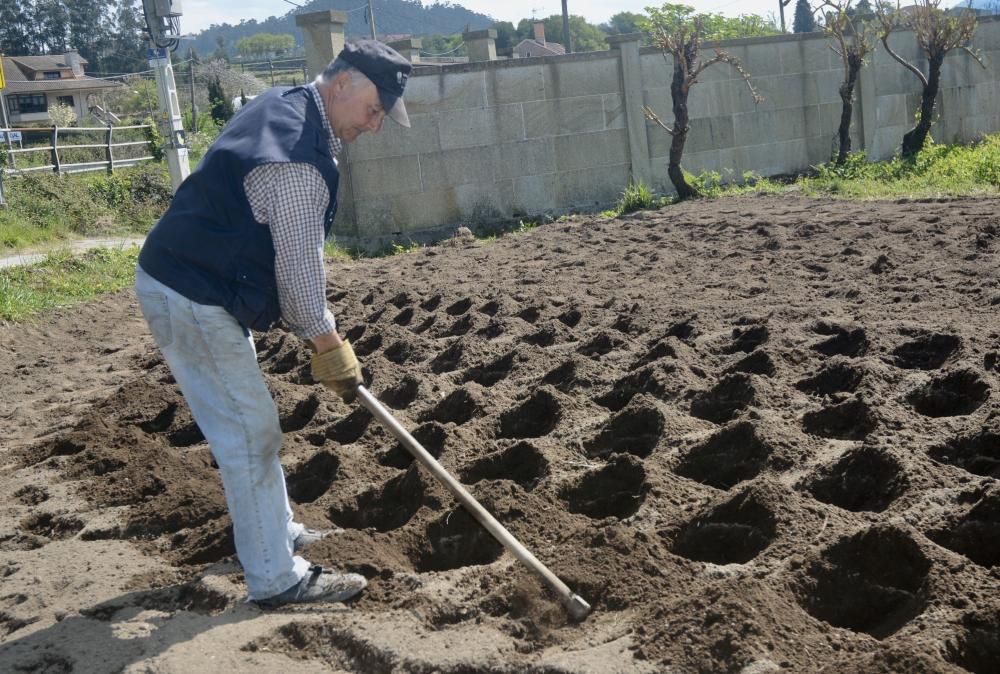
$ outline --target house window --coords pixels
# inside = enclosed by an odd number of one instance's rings
[[[74,98],[71,94],[67,96],[58,96],[57,99],[58,103],[72,108],[75,107]]]
[[[43,74],[43,78],[46,80],[56,80],[61,79],[61,73],[58,71],[45,71]]]
[[[19,114],[44,113],[48,110],[47,98],[45,94],[21,94],[19,95],[8,96],[8,100],[12,113]]]

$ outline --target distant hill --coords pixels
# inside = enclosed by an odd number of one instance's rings
[[[977,9],[1000,14],[1000,0],[972,0],[971,7]],[[963,8],[970,5],[966,2],[962,2],[954,6],[957,8]]]
[[[467,9],[459,5],[446,2],[425,6],[418,0],[374,0],[374,12],[378,35],[446,35],[487,28],[495,21],[490,17]],[[293,34],[300,48],[303,44],[302,32],[295,26],[294,14],[333,9],[348,12],[347,37],[367,37],[371,33],[366,18],[365,0],[311,0],[281,16],[274,16],[262,21],[247,20],[235,25],[226,23],[219,25],[215,24],[197,34],[197,39],[183,42],[181,49],[186,52],[189,46],[193,46],[200,55],[207,56],[217,49],[217,39],[221,36],[228,51],[232,54],[234,44],[241,38],[258,33]]]

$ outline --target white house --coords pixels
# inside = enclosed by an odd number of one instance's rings
[[[513,48],[514,58],[525,58],[558,55],[562,55],[566,53],[565,48],[562,44],[546,41],[544,22],[536,20],[533,24],[534,39],[525,39]]]
[[[35,56],[3,56],[0,60],[4,73],[5,88],[0,91],[4,98],[10,119],[8,124],[15,126],[20,123],[35,122],[49,122],[48,109],[60,102],[74,108],[78,118],[84,117],[89,110],[88,96],[123,87],[122,83],[98,79],[84,75],[84,67],[87,62],[74,49],[61,55]]]

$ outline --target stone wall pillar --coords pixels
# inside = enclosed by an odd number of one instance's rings
[[[643,97],[639,45],[642,36],[641,32],[608,36],[607,38],[612,50],[620,53],[622,87],[626,112],[626,126],[629,143],[632,179],[637,182],[641,181],[648,186],[652,185],[652,173],[645,115],[643,109]]]
[[[855,86],[854,119],[859,126],[862,147],[852,147],[853,151],[864,150],[870,154],[874,145],[875,133],[878,124],[877,115],[877,99],[878,93],[877,80],[875,75],[874,58],[871,67],[862,67],[859,73],[859,78]],[[875,158],[870,156],[870,160]]]
[[[462,33],[470,62],[491,61],[497,60],[495,41],[498,34],[494,28],[476,31]]]
[[[408,39],[398,40],[387,44],[398,52],[412,64],[416,64],[420,63],[420,53],[422,46],[422,40],[418,38],[406,38]]]
[[[338,55],[345,45],[345,26],[347,22],[347,13],[340,11],[327,10],[295,15],[296,25],[302,29],[305,43],[307,75],[310,81],[321,73],[334,58]],[[333,238],[358,236],[354,205],[349,152],[346,147],[338,158],[341,176],[337,192],[338,209],[331,233]]]
[[[345,35],[344,31],[347,20],[347,13],[340,11],[327,10],[295,15],[296,25],[303,30],[306,55],[307,69],[309,81],[313,79],[324,70],[329,63],[338,55],[345,45]]]

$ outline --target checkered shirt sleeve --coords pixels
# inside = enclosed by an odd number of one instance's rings
[[[305,340],[337,330],[335,320],[327,305],[323,248],[325,236],[324,226],[325,214],[330,198],[329,190],[318,168],[306,163],[274,163],[255,167],[244,179],[244,188],[255,219],[262,226],[269,226],[275,250],[275,272],[282,315],[295,334]]]

